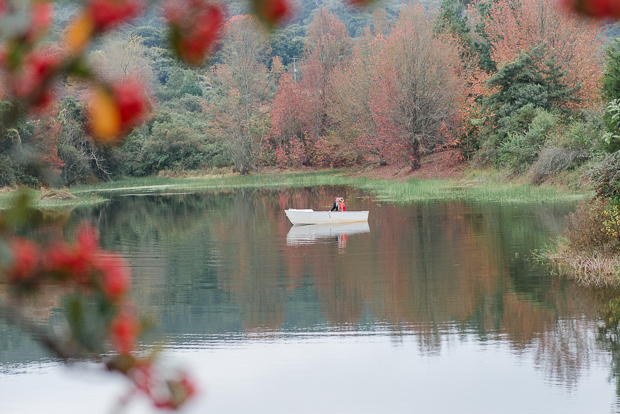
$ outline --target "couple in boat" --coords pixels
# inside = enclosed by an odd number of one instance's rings
[[[346,207],[344,201],[345,200],[341,197],[336,197],[331,210],[329,211],[338,211],[342,212],[346,211]]]

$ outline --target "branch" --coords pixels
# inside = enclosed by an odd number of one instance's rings
[[[16,327],[30,336],[45,347],[64,362],[67,363],[74,355],[67,351],[61,342],[46,333],[44,329],[37,325],[28,321],[23,317],[19,313],[15,308],[4,305],[0,305],[0,319],[2,319],[9,324]]]

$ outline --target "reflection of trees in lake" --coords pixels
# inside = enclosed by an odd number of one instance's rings
[[[82,218],[91,217],[101,228],[103,246],[120,250],[133,264],[134,294],[141,308],[159,316],[162,331],[168,334],[221,334],[233,332],[315,329],[326,322],[333,329],[386,329],[394,339],[414,333],[423,352],[440,353],[446,341],[454,340],[454,332],[475,337],[482,341],[500,339],[509,343],[516,353],[534,353],[538,365],[552,378],[572,385],[592,361],[599,299],[563,281],[552,279],[526,259],[531,249],[543,246],[562,225],[562,207],[475,205],[459,202],[399,206],[385,203],[379,209],[371,199],[358,197],[358,191],[341,187],[316,188],[269,190],[242,190],[173,196],[121,197],[106,205],[74,212],[67,228]],[[282,212],[288,207],[326,209],[335,195],[346,197],[349,210],[370,209],[370,233],[349,237],[344,254],[340,254],[336,241],[325,240],[313,245],[285,246],[290,225]],[[613,351],[614,342],[598,342]]]

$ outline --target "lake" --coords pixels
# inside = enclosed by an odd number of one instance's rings
[[[202,393],[184,412],[195,413],[547,413],[619,413],[620,342],[617,325],[608,323],[616,298],[579,287],[556,276],[533,259],[531,252],[550,243],[563,229],[565,216],[576,204],[511,204],[462,202],[394,204],[381,202],[355,188],[327,186],[311,188],[180,193],[115,193],[108,204],[74,210],[62,223],[70,234],[81,220],[90,220],[99,228],[103,247],[120,252],[132,264],[132,294],[142,313],[158,318],[158,327],[144,338],[143,347],[161,346],[166,364],[185,366],[197,379]],[[110,413],[125,389],[123,380],[89,365],[65,369],[21,333],[0,324],[0,413]],[[330,209],[334,196],[344,196],[349,210],[370,210],[368,226],[292,228],[283,213],[286,208]],[[55,323],[60,298],[51,296],[34,316],[42,324]],[[127,413],[157,412],[140,399],[127,406]]]

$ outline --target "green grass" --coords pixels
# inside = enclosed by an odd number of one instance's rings
[[[343,171],[323,171],[325,172],[301,173],[257,174],[244,176],[236,175],[192,178],[166,178],[156,177],[132,178],[86,186],[76,186],[71,188],[71,193],[75,195],[92,192],[124,192],[128,190],[177,190],[200,189],[223,189],[300,187],[322,185],[345,185],[350,184],[349,179],[342,175]]]
[[[39,208],[51,209],[72,208],[83,206],[94,205],[108,201],[109,200],[96,193],[87,193],[79,195],[76,199],[70,200],[54,200],[40,201],[38,198],[40,192],[36,190],[32,190],[33,194],[33,206]],[[16,193],[4,193],[0,195],[0,211],[10,207]]]
[[[450,180],[414,180],[405,182],[379,181],[372,181],[354,183],[357,188],[371,191],[378,199],[398,203],[404,203],[420,201],[438,201],[461,200],[480,202],[518,203],[567,201],[582,199],[587,194],[566,191],[551,187],[543,186],[537,187],[526,184],[514,185],[508,184],[502,185],[483,183],[473,183],[464,185]]]
[[[492,177],[478,177],[465,184],[452,180],[421,180],[415,179],[404,181],[380,180],[348,177],[346,170],[330,170],[321,172],[255,174],[246,176],[234,175],[191,178],[168,178],[156,177],[132,178],[92,185],[83,185],[70,188],[69,192],[77,197],[72,200],[51,200],[42,202],[37,199],[39,193],[35,191],[34,198],[36,207],[53,209],[57,208],[74,207],[98,204],[107,201],[106,193],[185,191],[183,190],[215,190],[253,188],[277,189],[282,188],[310,187],[322,185],[349,185],[371,193],[378,199],[382,201],[397,203],[461,200],[480,202],[519,203],[571,201],[590,196],[589,194],[566,190],[548,186],[532,186],[528,184],[507,184]],[[12,193],[0,194],[0,209],[6,209],[10,205]]]
[[[506,184],[489,180],[472,181],[464,185],[452,180],[410,180],[406,181],[374,180],[363,178],[352,178],[347,176],[347,171],[320,171],[322,172],[299,173],[257,174],[246,176],[232,175],[228,176],[195,178],[163,178],[157,177],[135,178],[103,183],[92,186],[80,186],[72,188],[71,192],[81,198],[86,195],[96,193],[105,195],[106,192],[149,191],[217,189],[308,187],[323,185],[349,185],[370,192],[380,200],[398,203],[405,203],[421,201],[437,201],[462,200],[484,202],[517,203],[540,202],[571,201],[588,196],[587,194],[545,186],[532,186],[528,184]]]

